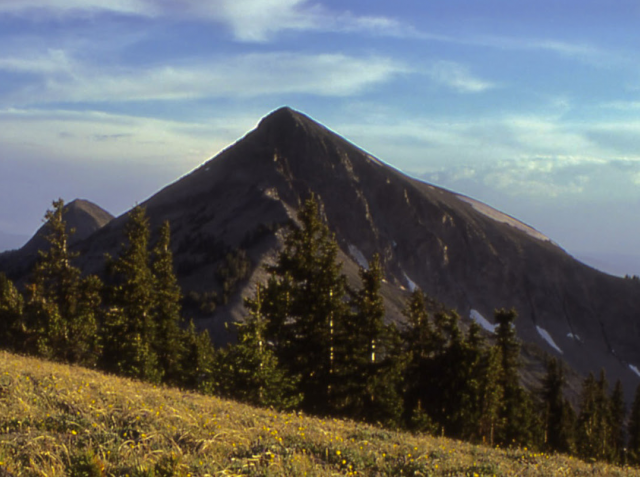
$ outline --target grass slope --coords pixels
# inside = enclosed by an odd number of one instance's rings
[[[320,419],[301,415],[254,408],[238,403],[167,388],[162,388],[85,369],[56,364],[0,351],[0,475],[41,476],[101,475],[132,476],[157,475],[206,476],[210,475],[339,476],[484,475],[513,476],[594,476],[640,475],[639,470],[598,463],[590,464],[565,456],[549,456],[516,449],[493,449],[452,440],[390,431],[348,421]]]

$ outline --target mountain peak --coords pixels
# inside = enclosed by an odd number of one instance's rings
[[[302,133],[310,134],[314,136],[323,135],[329,131],[326,127],[304,114],[286,106],[278,109],[265,116],[260,122],[256,130],[265,134],[272,139],[282,139],[282,136],[290,136],[294,134],[298,135]]]
[[[66,204],[63,218],[67,225],[68,230],[74,229],[74,232],[70,239],[72,244],[82,241],[111,221],[115,217],[94,203],[83,199],[77,199]],[[46,230],[46,223],[38,231],[22,248],[21,252],[26,255],[35,255],[40,250],[46,249],[49,245],[44,238]]]
[[[300,122],[304,118],[309,119],[305,115],[287,106],[283,106],[273,111],[264,117],[260,122],[258,128],[294,122]]]

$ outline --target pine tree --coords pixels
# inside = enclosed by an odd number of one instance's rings
[[[317,203],[313,195],[304,205],[297,216],[302,228],[294,228],[288,233],[276,264],[268,269],[271,276],[264,289],[263,313],[266,323],[265,338],[274,344],[274,351],[281,365],[286,366],[292,376],[300,378],[300,389],[304,396],[302,406],[305,410],[317,413],[330,413],[336,411],[334,396],[336,377],[335,367],[336,333],[341,329],[347,313],[346,298],[346,278],[341,272],[341,264],[337,263],[338,246],[327,226],[320,220]]]
[[[630,414],[628,426],[628,452],[630,461],[636,464],[640,463],[640,384],[636,390]]]
[[[483,356],[479,369],[478,379],[479,381],[479,401],[478,406],[477,433],[475,439],[473,435],[469,437],[472,440],[476,439],[481,440],[484,444],[494,445],[503,423],[501,417],[504,393],[500,380],[501,373],[500,364],[500,356],[497,348],[493,347],[487,349]]]
[[[610,412],[609,413],[611,438],[610,436],[611,452],[610,461],[619,463],[623,460],[625,445],[625,437],[624,424],[626,416],[626,408],[622,383],[618,380],[611,395],[609,403]]]
[[[23,315],[24,305],[24,301],[22,296],[13,283],[6,277],[4,273],[0,272],[0,332],[3,332],[0,336],[0,348],[10,349],[16,351],[24,351],[24,347],[26,332],[26,328]]]
[[[65,212],[63,199],[53,202],[53,209],[47,211],[45,217],[46,239],[49,244],[48,250],[39,252],[39,260],[35,267],[30,284],[27,288],[29,295],[27,307],[28,328],[31,332],[31,350],[35,353],[50,358],[68,362],[94,365],[100,351],[98,328],[97,310],[100,303],[99,294],[93,287],[99,288],[96,278],[82,280],[80,270],[70,263],[78,254],[69,252],[68,239],[74,230],[68,229],[63,217]]]
[[[81,280],[78,286],[78,301],[69,326],[70,336],[75,339],[67,353],[67,358],[70,362],[92,367],[96,366],[102,354],[102,340],[99,335],[100,325],[102,321],[102,294],[104,286],[100,278],[95,275],[91,275]]]
[[[169,223],[167,220],[161,227],[158,240],[153,251],[153,258],[152,271],[154,279],[155,309],[153,315],[155,322],[154,350],[157,354],[163,382],[173,384],[178,383],[181,375],[181,358],[185,352],[185,345],[180,340],[182,333],[180,326],[181,320],[181,292],[173,268],[173,257],[170,247],[170,240],[171,232]]]
[[[541,394],[544,411],[545,439],[545,447],[549,450],[564,453],[571,453],[573,440],[573,426],[571,420],[574,415],[569,403],[564,400],[563,389],[565,381],[562,363],[551,357],[547,363],[547,373],[543,381]]]
[[[262,313],[262,286],[258,284],[255,298],[244,300],[250,314],[244,322],[237,325],[238,342],[217,354],[215,373],[218,394],[263,407],[272,407],[282,411],[296,408],[302,400],[302,395],[298,389],[298,378],[290,376],[285,368],[280,366],[276,357],[265,338],[266,325]]]
[[[185,349],[184,355],[181,357],[182,363],[180,370],[181,374],[179,382],[180,386],[194,390],[204,394],[211,394],[215,392],[214,366],[215,352],[208,331],[204,330],[198,333],[192,320],[190,321],[186,329],[182,334],[182,344]]]
[[[603,370],[598,381],[591,373],[584,381],[580,401],[580,411],[577,428],[577,446],[578,454],[584,458],[610,461],[614,456],[614,448],[612,440],[612,428],[610,399],[607,393],[608,384]]]
[[[363,286],[361,290],[351,292],[351,315],[347,316],[343,328],[337,333],[336,343],[339,347],[335,356],[335,370],[339,379],[334,398],[341,412],[347,416],[369,422],[378,422],[389,425],[395,425],[399,421],[401,410],[399,353],[400,345],[397,329],[392,325],[387,326],[384,322],[385,311],[383,299],[380,292],[383,276],[379,256],[375,254],[367,269],[361,267],[360,274]]]
[[[404,318],[401,324],[401,332],[405,359],[404,384],[404,421],[409,428],[416,431],[424,430],[432,433],[438,426],[431,417],[432,409],[429,401],[438,393],[433,387],[431,376],[434,372],[432,358],[438,342],[427,311],[425,295],[417,288],[411,295],[403,312]]]
[[[461,354],[459,364],[460,372],[457,377],[461,383],[457,404],[457,410],[452,417],[452,424],[449,428],[449,432],[454,432],[460,438],[473,441],[493,444],[493,436],[499,417],[499,410],[502,399],[502,392],[498,384],[499,369],[495,349],[488,349],[480,331],[480,326],[472,320]]]
[[[149,260],[149,222],[144,207],[137,206],[130,212],[125,228],[127,243],[122,245],[119,257],[115,260],[109,259],[108,264],[116,283],[112,286],[110,294],[111,306],[105,321],[105,354],[103,360],[106,368],[132,377],[154,382],[160,381],[162,374],[155,349],[156,327],[154,315],[156,307],[154,287],[155,283]]]
[[[499,381],[503,394],[502,410],[501,414],[502,420],[500,428],[496,436],[497,442],[503,445],[517,444],[532,447],[538,442],[540,434],[540,426],[536,423],[539,419],[534,413],[534,399],[520,386],[518,369],[520,365],[519,355],[520,351],[520,345],[516,337],[514,325],[517,314],[515,310],[502,310],[495,311],[495,319],[497,324],[496,333],[496,347],[499,353],[500,363],[500,376]]]

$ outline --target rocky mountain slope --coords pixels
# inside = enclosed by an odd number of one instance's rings
[[[251,294],[254,283],[265,275],[259,265],[272,259],[282,240],[282,226],[293,219],[304,199],[314,192],[321,202],[324,217],[337,236],[346,273],[352,280],[375,252],[381,253],[386,275],[384,290],[389,320],[398,319],[405,294],[416,286],[491,330],[493,309],[512,306],[518,310],[517,333],[523,340],[561,358],[581,374],[605,368],[610,379],[622,378],[629,396],[640,378],[640,293],[640,283],[607,275],[578,262],[539,231],[478,201],[413,179],[389,166],[304,115],[285,107],[265,117],[257,128],[222,153],[144,202],[155,229],[165,218],[171,221],[176,267],[183,290],[202,303],[211,298],[209,310],[194,313],[200,326],[209,328],[218,342],[226,340],[224,324],[243,316],[242,297]],[[82,253],[80,260],[85,271],[101,272],[105,252],[115,253],[122,241],[123,215],[76,245]],[[222,296],[225,282],[232,287]]]

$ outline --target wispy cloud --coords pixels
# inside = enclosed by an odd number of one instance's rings
[[[392,18],[380,16],[360,16],[347,11],[336,11],[311,2],[307,0],[182,0],[178,2],[158,0],[112,0],[108,2],[93,0],[3,0],[0,4],[0,12],[37,18],[48,14],[59,17],[66,16],[83,16],[102,13],[112,13],[153,18],[178,18],[217,23],[227,25],[236,40],[244,42],[267,42],[279,33],[289,31],[361,32],[377,35],[406,36],[415,32],[409,27]]]
[[[0,109],[0,150],[4,158],[35,158],[50,157],[69,162],[78,161],[105,162],[122,160],[124,151],[128,159],[145,162],[167,162],[197,164],[219,150],[246,131],[241,122],[236,123],[233,118],[206,121],[202,123],[173,121],[89,111],[42,110]]]
[[[0,3],[0,13],[29,16],[36,19],[53,15],[58,17],[84,15],[91,13],[108,12],[133,15],[141,15],[148,16],[159,11],[158,7],[154,6],[154,2],[145,0],[112,0],[105,2],[98,0],[2,0]]]
[[[493,83],[483,80],[471,74],[467,67],[458,63],[447,61],[438,61],[431,68],[427,70],[427,74],[437,83],[453,89],[462,93],[476,93],[485,91],[497,87]]]
[[[312,55],[282,52],[225,57],[206,58],[186,63],[143,68],[105,67],[78,62],[60,51],[50,51],[48,55],[23,58],[11,57],[0,58],[0,70],[42,75],[39,80],[21,87],[21,91],[10,93],[5,100],[13,105],[29,103],[107,101],[114,102],[229,97],[249,98],[257,96],[302,93],[317,96],[338,96],[357,95],[410,70],[399,62],[383,57],[357,57],[340,54],[324,54]]]

